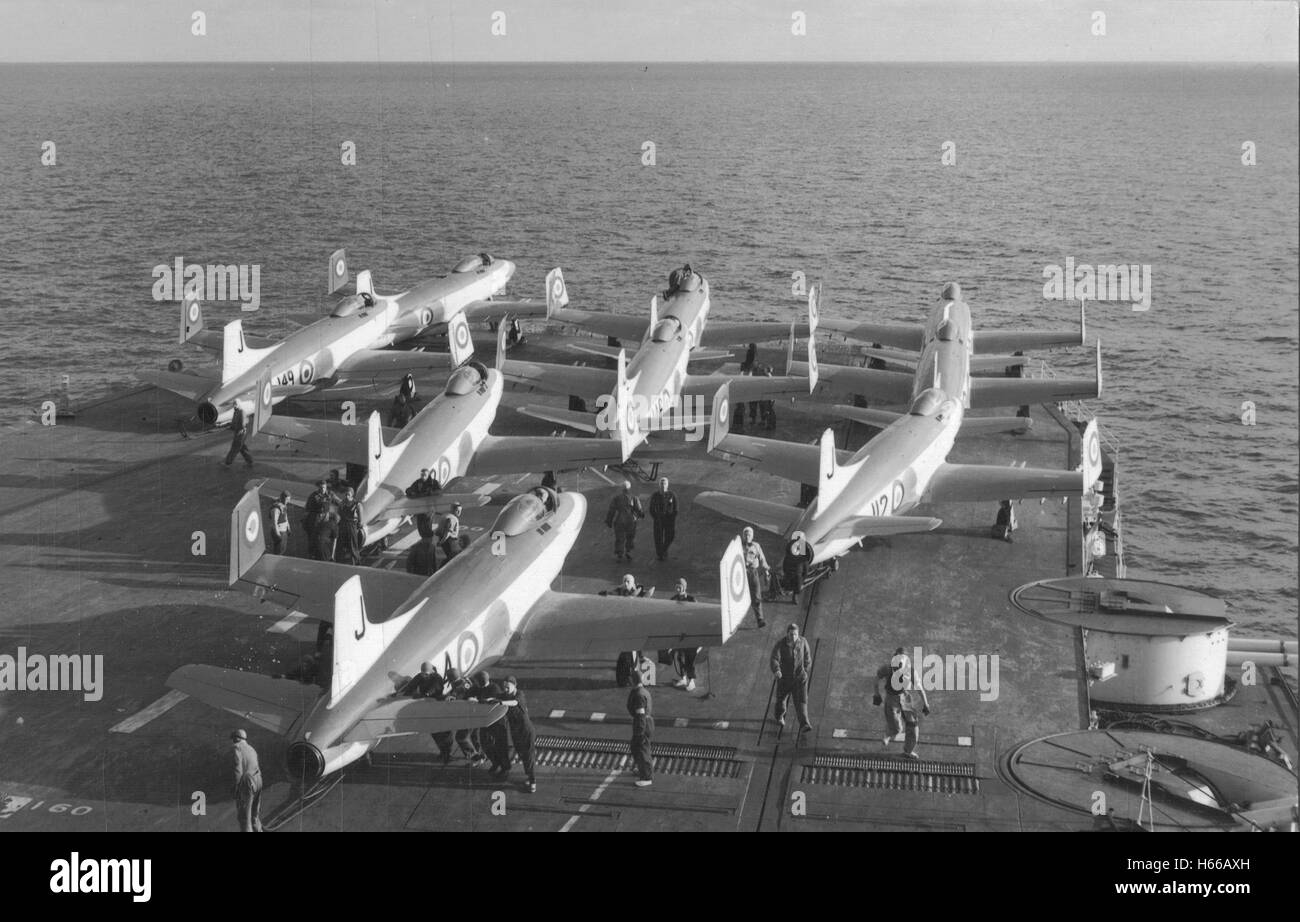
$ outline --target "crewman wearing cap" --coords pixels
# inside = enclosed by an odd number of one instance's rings
[[[622,491],[611,499],[605,521],[607,527],[613,528],[615,556],[619,560],[631,560],[634,547],[637,521],[645,517],[645,511],[640,500],[632,491],[632,483],[626,480],[622,483]]]
[[[474,767],[480,764],[486,759],[479,746],[479,733],[477,729],[463,729],[455,731],[455,742]],[[467,700],[473,696],[470,682],[463,677],[460,669],[453,667],[447,670],[445,697],[450,700]],[[449,757],[444,754],[444,765],[449,761]]]
[[[284,555],[287,549],[290,526],[288,511],[291,498],[289,492],[281,492],[278,498],[271,506],[271,521],[272,553],[278,555]]]
[[[523,694],[519,689],[517,677],[511,675],[505,679],[502,693],[499,700],[508,706],[506,718],[514,748],[524,769],[526,777],[526,790],[530,793],[536,793],[535,768],[535,733]],[[507,773],[510,767],[507,761]]]
[[[234,758],[234,792],[238,820],[241,832],[263,832],[260,816],[260,798],[263,785],[257,753],[247,741],[246,731],[241,728],[231,732]]]
[[[308,550],[310,559],[322,559],[318,539],[318,531],[326,522],[332,500],[326,479],[322,478],[316,482],[316,490],[309,495],[306,501],[303,522],[303,527],[308,539]]]
[[[884,707],[887,733],[882,739],[882,744],[887,748],[901,730],[906,732],[902,756],[913,759],[919,758],[915,752],[919,737],[919,718],[916,712],[916,702],[921,704],[921,715],[928,716],[930,712],[928,697],[917,676],[913,665],[902,647],[897,647],[889,663],[878,669],[873,704]]]
[[[479,738],[483,753],[491,764],[490,775],[504,778],[510,770],[510,739],[504,715],[496,721],[479,729]],[[485,670],[481,670],[473,675],[473,686],[470,691],[471,700],[476,700],[482,703],[492,703],[501,700],[502,690],[497,684],[491,682],[489,673]]]
[[[651,695],[642,683],[642,675],[634,670],[631,676],[632,687],[627,700],[627,710],[632,719],[632,730],[630,744],[630,752],[637,774],[636,787],[649,787],[653,782],[653,758],[651,748],[654,730],[653,708]]]
[[[782,568],[786,583],[791,593],[791,603],[798,604],[801,590],[814,557],[814,553],[803,531],[797,531],[792,534],[791,539],[786,545]]]
[[[420,471],[420,475],[405,491],[406,495],[413,498],[433,495],[439,491],[439,486],[436,480],[431,477],[429,469],[425,468]]]

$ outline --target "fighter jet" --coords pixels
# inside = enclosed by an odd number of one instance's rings
[[[443,512],[453,504],[482,505],[489,500],[485,495],[439,492],[430,496],[407,497],[405,491],[426,468],[445,492],[458,478],[618,464],[621,460],[620,444],[606,440],[533,436],[499,436],[488,433],[504,392],[502,374],[473,360],[472,338],[463,315],[450,321],[452,358],[458,366],[448,379],[445,389],[401,430],[381,426],[380,413],[372,413],[368,426],[347,425],[335,421],[277,417],[259,423],[262,432],[310,454],[368,466],[368,473],[358,492],[365,513],[368,544],[390,535],[410,514]],[[277,497],[283,490],[298,498],[309,494],[311,486],[275,480],[251,481],[267,497]]]
[[[220,334],[206,330],[199,300],[190,297],[182,306],[180,340],[221,352],[220,380],[179,371],[145,372],[139,376],[160,387],[195,401],[197,418],[205,425],[223,425],[231,419],[236,399],[242,399],[264,373],[271,377],[275,402],[323,390],[335,392],[346,383],[374,386],[377,380],[393,381],[405,374],[448,369],[451,359],[442,353],[388,350],[384,348],[412,338],[435,324],[446,323],[456,316],[481,319],[501,318],[507,312],[544,313],[538,302],[506,302],[489,300],[503,290],[516,269],[512,262],[482,254],[460,261],[450,275],[395,294],[376,294],[369,270],[358,273],[355,294],[341,299],[329,317],[310,317],[311,322],[276,343],[251,344],[244,335],[240,319],[227,324]],[[339,249],[330,259],[331,295],[349,280],[345,251]],[[557,306],[548,288],[548,305]]]
[[[695,430],[706,423],[705,402],[725,382],[730,380],[735,400],[755,400],[809,392],[816,382],[807,376],[747,377],[690,374],[687,369],[691,360],[724,357],[730,353],[708,353],[702,346],[784,336],[785,325],[769,322],[708,324],[710,293],[708,281],[688,266],[674,272],[661,307],[658,296],[651,300],[649,324],[632,316],[563,310],[552,311],[549,319],[581,325],[613,336],[641,336],[640,344],[629,363],[626,348],[616,350],[617,370],[547,364],[504,359],[497,365],[509,381],[558,393],[595,396],[598,412],[594,415],[542,406],[525,406],[519,410],[528,415],[620,441],[624,462],[652,430],[677,429]],[[809,330],[816,331],[815,302],[810,301]],[[587,346],[585,350],[606,354],[602,348]]]
[[[487,725],[504,714],[504,706],[400,697],[398,693],[424,660],[468,674],[505,656],[519,660],[614,657],[622,650],[717,646],[730,639],[750,605],[739,538],[733,539],[720,563],[721,603],[715,604],[580,595],[550,590],[583,524],[588,504],[582,495],[540,489],[512,498],[496,519],[489,538],[474,544],[428,579],[403,573],[265,554],[264,525],[257,493],[247,492],[231,514],[230,585],[334,624],[331,668],[323,690],[301,682],[204,665],[182,665],[166,680],[169,686],[291,739],[286,755],[291,780],[307,786],[355,761],[384,740],[386,751],[425,751],[429,742],[422,734]]]
[[[1100,475],[1100,453],[1095,419],[1083,435],[1083,471],[1049,470],[949,463],[945,460],[963,423],[963,405],[936,386],[921,391],[907,414],[896,419],[856,453],[836,450],[833,431],[827,428],[817,446],[729,434],[730,399],[725,385],[715,397],[708,449],[719,457],[802,483],[818,484],[817,500],[805,509],[761,499],[708,490],[696,496],[695,503],[789,539],[801,531],[814,552],[814,564],[835,559],[866,538],[931,530],[942,524],[938,518],[904,515],[920,503],[966,501],[994,503],[1005,499],[1081,495],[1090,490]]]
[[[956,282],[946,285],[941,304],[934,309],[923,326],[888,325],[828,319],[821,322],[822,328],[892,348],[867,347],[860,351],[866,356],[913,370],[911,374],[887,369],[822,364],[819,371],[824,390],[862,395],[887,405],[908,406],[937,376],[935,343],[939,340],[960,343],[965,357],[943,375],[944,386],[950,395],[959,398],[965,408],[984,408],[1099,398],[1101,394],[1100,342],[1097,346],[1096,373],[1093,379],[1060,377],[1050,378],[971,377],[971,372],[1000,371],[1027,364],[1025,357],[1002,353],[1006,351],[1083,344],[1086,333],[1086,319],[1081,302],[1079,330],[1040,331],[1010,330],[973,331],[968,307]],[[837,406],[842,415],[873,425],[888,425],[879,411]],[[786,374],[796,375],[804,372],[801,363],[790,363]]]

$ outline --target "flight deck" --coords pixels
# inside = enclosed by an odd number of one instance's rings
[[[1286,755],[1296,758],[1295,680],[1277,669],[1217,707],[1170,716],[1163,728],[1134,725],[1110,734],[1096,723],[1078,632],[1023,614],[1008,599],[1015,588],[1038,580],[1084,575],[1080,501],[1019,502],[1012,543],[991,537],[996,506],[968,503],[921,507],[944,522],[936,532],[869,539],[805,592],[801,603],[765,601],[766,629],[749,615],[729,643],[701,654],[695,691],[673,687],[674,667],[660,664],[654,689],[654,785],[637,789],[628,756],[627,690],[616,686],[614,663],[559,660],[488,666],[494,677],[517,675],[539,735],[537,793],[524,792],[519,767],[502,783],[458,755],[445,767],[431,743],[427,754],[378,750],[331,778],[307,807],[299,803],[284,769],[285,739],[253,727],[248,734],[267,776],[262,818],[275,830],[800,831],[851,830],[1088,830],[1133,819],[1140,795],[1116,796],[1102,817],[1093,808],[1100,777],[1089,761],[1129,747],[1121,735],[1170,730],[1215,743],[1271,719]],[[0,830],[235,830],[227,736],[240,720],[166,688],[167,675],[189,662],[277,675],[292,673],[316,644],[317,622],[227,588],[230,513],[251,477],[309,481],[342,464],[302,457],[253,439],[254,467],[222,465],[230,433],[181,430],[191,404],[150,386],[78,408],[74,419],[8,430],[0,442],[0,560],[5,575],[0,624],[6,650],[103,654],[102,698],[91,701],[82,692],[0,692]],[[651,462],[635,456],[627,470],[560,472],[559,487],[586,494],[591,510],[554,589],[594,595],[629,573],[665,598],[681,576],[702,600],[718,598],[717,560],[740,527],[690,500],[711,489],[795,504],[800,485],[710,459],[697,442],[698,456]],[[990,663],[990,687],[929,691],[932,713],[922,721],[918,761],[902,758],[899,741],[886,745],[882,711],[871,704],[877,673],[896,648]],[[1029,433],[958,439],[953,461],[1069,469],[1079,463],[1079,429],[1051,408],[1034,407]],[[603,511],[626,475],[646,500],[658,475],[668,476],[683,505],[667,561],[656,561],[649,522],[641,523],[632,563],[616,561]],[[799,624],[815,653],[809,691],[810,733],[771,718],[774,684],[767,660],[789,621]],[[775,438],[808,442],[833,425],[840,447],[858,448],[868,432],[800,402],[777,401]],[[541,473],[460,482],[456,492],[481,492],[492,502],[463,516],[472,537],[480,539],[506,499],[540,482]],[[555,427],[515,412],[516,405],[564,401],[508,388],[493,433],[546,435]],[[1233,823],[1156,801],[1156,824],[1164,828],[1231,828]],[[556,361],[559,339],[538,333],[511,354]],[[367,562],[400,569],[414,536],[404,533]],[[1274,762],[1239,748],[1233,751],[1268,782]],[[779,539],[760,532],[759,540],[774,567],[782,556]],[[321,414],[319,405],[289,403],[275,413]],[[388,404],[381,398],[358,406],[358,419]],[[289,552],[305,555],[305,539],[297,533]],[[762,351],[779,368],[784,353]]]

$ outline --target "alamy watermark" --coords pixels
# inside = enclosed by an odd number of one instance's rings
[[[1064,267],[1054,264],[1045,266],[1043,270],[1043,295],[1045,299],[1070,301],[1079,300],[1130,302],[1134,311],[1146,311],[1151,307],[1152,285],[1150,264],[1108,264],[1102,265],[1076,264],[1073,257],[1067,257]]]
[[[681,394],[676,400],[666,400],[661,396],[649,398],[639,394],[632,395],[629,406],[619,406],[611,395],[606,394],[597,398],[596,405],[598,411],[595,425],[599,432],[617,432],[621,427],[621,413],[634,413],[638,430],[655,431],[684,431],[687,442],[702,440],[708,419],[709,408],[703,395],[686,396]],[[648,419],[648,426],[640,425]]]
[[[895,654],[889,662],[894,672],[889,681],[892,689],[901,690],[910,682],[909,671],[915,676],[915,681],[926,691],[979,691],[981,701],[995,701],[999,695],[999,654],[947,654],[925,653],[921,646],[915,646],[910,661],[906,654]]]
[[[151,270],[155,280],[152,291],[155,300],[180,302],[192,297],[208,301],[240,301],[242,311],[257,311],[260,305],[260,265],[237,264],[219,265],[186,264],[183,257],[177,256],[172,265],[158,264]]]
[[[81,691],[86,702],[97,702],[103,698],[103,654],[56,655],[28,654],[27,648],[19,646],[16,655],[0,654],[0,691]]]

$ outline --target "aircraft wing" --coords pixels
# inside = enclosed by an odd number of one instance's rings
[[[507,315],[513,318],[547,317],[547,307],[545,299],[524,299],[522,300],[482,300],[469,303],[464,307],[463,312],[467,321],[474,322],[500,321]]]
[[[728,433],[718,444],[710,449],[712,454],[725,460],[800,483],[818,484],[821,469],[821,447],[817,444],[801,444],[772,439]],[[847,464],[852,458],[852,452],[838,450],[837,455],[838,464]]]
[[[801,508],[751,497],[734,495],[718,491],[706,491],[697,495],[694,502],[736,520],[775,534],[785,535],[798,521],[805,511]]]
[[[923,347],[924,327],[911,325],[864,323],[840,319],[824,319],[819,321],[819,329],[832,331],[851,339],[914,352],[920,352]]]
[[[852,366],[818,364],[819,382],[823,382],[824,389],[837,393],[859,394],[888,405],[907,405],[911,401],[914,379],[913,375],[895,371]],[[807,362],[793,362],[789,371],[796,374],[807,372]]]
[[[293,448],[318,457],[342,460],[358,464],[367,464],[369,429],[364,425],[346,425],[339,421],[310,419],[294,417],[273,416],[264,423],[260,434],[287,442]],[[385,427],[381,429],[386,444],[391,443],[401,430]]]
[[[400,376],[409,373],[415,374],[433,371],[448,370],[454,366],[450,355],[446,353],[394,350],[362,349],[352,354],[339,365],[337,372],[341,377],[353,377],[367,375]]]
[[[883,516],[858,516],[845,519],[829,531],[823,540],[884,537],[890,535],[930,531],[939,527],[943,523],[940,519],[929,517],[881,515]]]
[[[555,470],[622,463],[621,445],[617,440],[528,436],[498,436],[488,435],[476,450],[467,468],[467,476],[478,476]]]
[[[682,396],[700,395],[711,401],[722,384],[730,384],[730,399],[736,402],[766,399],[779,396],[807,396],[809,392],[809,380],[807,376],[765,376],[731,375],[715,373],[706,375],[688,374],[682,384]]]
[[[550,321],[576,326],[603,335],[640,343],[648,328],[649,321],[644,315],[638,315],[583,311],[562,308],[552,311]]]
[[[1002,352],[1063,346],[1075,346],[1083,344],[1080,330],[1033,331],[993,330],[981,329],[974,334],[973,341],[976,352]]]
[[[752,342],[758,343],[788,338],[791,334],[791,324],[781,321],[757,321],[745,322],[709,321],[700,339],[700,345],[714,347],[744,344]],[[794,323],[794,336],[799,337],[807,337],[810,324],[806,320]]]
[[[279,679],[257,674],[205,665],[186,665],[177,669],[167,678],[166,685],[212,706],[226,710],[260,727],[282,735],[287,733],[302,714],[309,710],[322,693],[320,687],[288,679]]]
[[[191,334],[186,341],[218,355],[222,354],[224,347],[224,333],[220,330],[208,330],[204,329]],[[247,346],[256,349],[267,349],[279,344],[275,340],[244,334],[244,341]],[[322,318],[315,316],[311,322]]]
[[[221,383],[219,379],[202,377],[181,372],[159,371],[143,371],[135,373],[138,378],[161,389],[195,401]]]
[[[399,698],[380,703],[359,720],[343,737],[344,743],[371,742],[387,737],[411,734],[427,734],[488,726],[504,716],[508,708],[504,703],[489,704],[457,700],[441,701],[429,698]]]
[[[925,495],[925,501],[938,503],[968,501],[996,503],[1002,500],[1026,498],[1041,498],[1063,496],[1079,496],[1092,486],[1092,481],[1084,482],[1085,474],[1077,471],[1026,468],[990,465],[971,465],[943,463],[931,480]]]
[[[577,395],[591,398],[614,393],[617,383],[616,371],[600,368],[507,360],[498,367],[503,376],[512,383],[538,388],[552,393]]]
[[[1097,381],[1083,378],[1037,378],[1029,379],[972,377],[970,392],[970,404],[972,408],[998,407],[1059,402],[1086,399],[1094,399],[1100,396]]]

